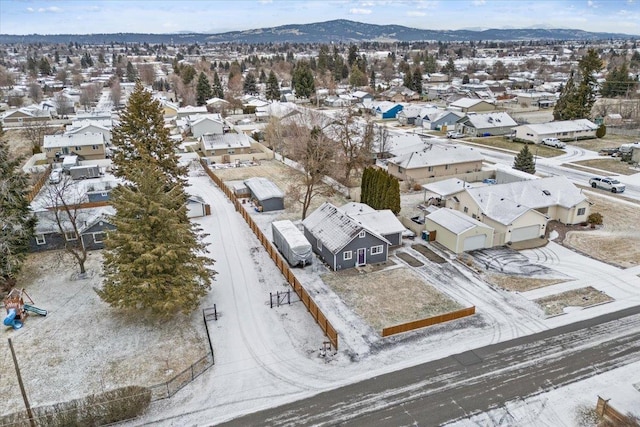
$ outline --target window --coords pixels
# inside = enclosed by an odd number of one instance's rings
[[[383,247],[382,245],[379,245],[371,247],[371,255],[375,255],[383,253]]]
[[[77,146],[73,149],[76,151],[81,151],[82,149],[82,147],[78,146]]]
[[[227,152],[227,154],[234,154],[235,152],[235,150],[233,149],[228,149]]]
[[[104,240],[104,233],[102,232],[96,232],[98,233],[93,233],[93,237],[94,243],[102,243]]]
[[[586,208],[579,208],[577,212],[578,217],[579,216],[581,216],[585,215],[586,211]]]
[[[68,242],[69,241],[77,240],[77,236],[75,232],[73,231],[69,231],[71,232],[65,232],[65,238]]]
[[[343,260],[351,260],[352,258],[352,251],[347,251],[343,252]]]
[[[92,149],[94,150],[98,150],[98,145],[92,145]]]
[[[445,170],[448,170],[449,169],[449,165],[447,165],[449,164],[445,165]]]
[[[322,251],[322,243],[318,238],[317,242],[317,246],[318,250]]]
[[[45,236],[42,234],[35,236],[35,240],[37,245],[42,245],[46,244]]]
[[[364,238],[366,236],[366,232],[363,230],[362,229],[359,233],[359,237],[358,235],[359,238]]]
[[[431,166],[429,166],[428,169],[429,172],[433,171],[433,167]]]
[[[463,211],[465,212],[463,213],[468,213],[468,207],[464,207]]]

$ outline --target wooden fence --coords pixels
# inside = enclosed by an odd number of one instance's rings
[[[201,161],[203,167],[207,174],[212,180],[224,193],[234,205],[236,210],[240,213],[283,275],[287,281],[299,297],[327,337],[335,349],[338,350],[338,336],[337,332],[292,272],[288,264],[257,225],[249,213],[242,207],[241,203],[230,188],[225,185],[219,177],[212,172],[204,161]]]
[[[390,327],[383,329],[382,336],[384,337],[417,329],[453,320],[468,316],[475,314],[475,306],[473,306],[468,308],[431,317]]]
[[[621,413],[608,404],[610,399],[604,399],[598,395],[598,399],[596,409],[597,415],[602,418],[609,421],[616,426],[639,427],[640,425],[637,421],[633,420],[632,418]]]
[[[51,165],[48,165],[43,173],[38,179],[27,196],[27,201],[32,202],[33,201],[47,180],[52,170]]]

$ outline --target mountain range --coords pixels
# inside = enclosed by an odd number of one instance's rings
[[[569,40],[576,41],[618,39],[633,39],[639,36],[617,33],[599,33],[573,29],[549,29],[541,28],[519,29],[489,29],[480,31],[468,30],[429,30],[412,28],[399,25],[383,25],[369,24],[346,20],[334,20],[325,22],[306,24],[294,24],[274,27],[219,33],[187,33],[183,32],[170,34],[114,33],[97,34],[13,35],[0,34],[0,43],[64,43],[73,42],[93,44],[116,43],[162,43],[167,44],[202,43],[226,43],[230,42],[255,44],[262,43],[353,43],[368,41],[397,42],[438,41],[446,42],[461,41],[513,41],[536,40]]]

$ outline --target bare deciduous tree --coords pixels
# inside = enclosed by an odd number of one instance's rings
[[[352,173],[364,167],[371,160],[371,147],[373,140],[373,125],[361,119],[353,108],[346,107],[336,117],[334,122],[328,128],[330,137],[336,141],[340,149],[341,155],[339,161],[343,170],[342,178],[345,184],[349,186]]]
[[[50,135],[55,133],[56,128],[52,126],[50,120],[32,120],[24,122],[21,133],[32,145],[32,152],[35,154],[41,152],[41,148],[45,135]]]
[[[325,176],[329,175],[334,161],[334,143],[325,134],[323,130],[328,126],[327,117],[321,114],[315,114],[309,112],[297,116],[298,122],[291,125],[288,131],[288,135],[285,139],[288,153],[300,166],[303,170],[302,177],[296,176],[293,182],[288,189],[288,195],[302,205],[302,219],[306,218],[311,203],[314,198],[321,195],[328,196],[333,195],[333,188],[322,183]]]
[[[82,192],[81,187],[67,176],[63,176],[63,178],[59,183],[50,185],[46,187],[46,200],[49,207],[58,230],[64,241],[64,248],[65,252],[72,256],[79,268],[79,274],[86,274],[85,264],[87,257],[87,250],[84,244],[81,233],[83,224],[86,219],[79,206],[84,196]]]
[[[110,93],[114,108],[118,109],[119,107],[122,95],[122,92],[120,83],[120,79],[116,76],[112,79],[111,84]]]
[[[63,91],[58,91],[54,96],[54,100],[56,104],[57,112],[60,117],[64,117],[74,112],[73,105],[73,101],[66,96]]]
[[[155,80],[155,69],[153,64],[145,63],[141,63],[137,64],[138,74],[142,82],[148,85],[152,85]]]
[[[29,96],[34,103],[40,103],[41,100],[42,102],[43,96],[43,92],[41,87],[40,84],[36,83],[37,82],[33,82],[29,84],[28,90]]]

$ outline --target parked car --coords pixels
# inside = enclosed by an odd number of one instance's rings
[[[566,143],[556,138],[548,137],[550,138],[545,138],[542,140],[542,144],[545,145],[554,147],[559,148],[564,148],[566,147]]]
[[[49,176],[49,183],[52,184],[57,184],[61,182],[62,178],[62,171],[59,169],[56,169],[52,170]]]
[[[462,138],[464,135],[462,133],[455,131],[448,131],[446,135],[448,139],[449,138],[453,139]]]
[[[610,191],[614,193],[620,193],[624,192],[625,188],[626,188],[624,184],[617,180],[613,178],[607,177],[594,177],[589,180],[589,184],[590,184],[592,188],[599,188],[604,189]]]

